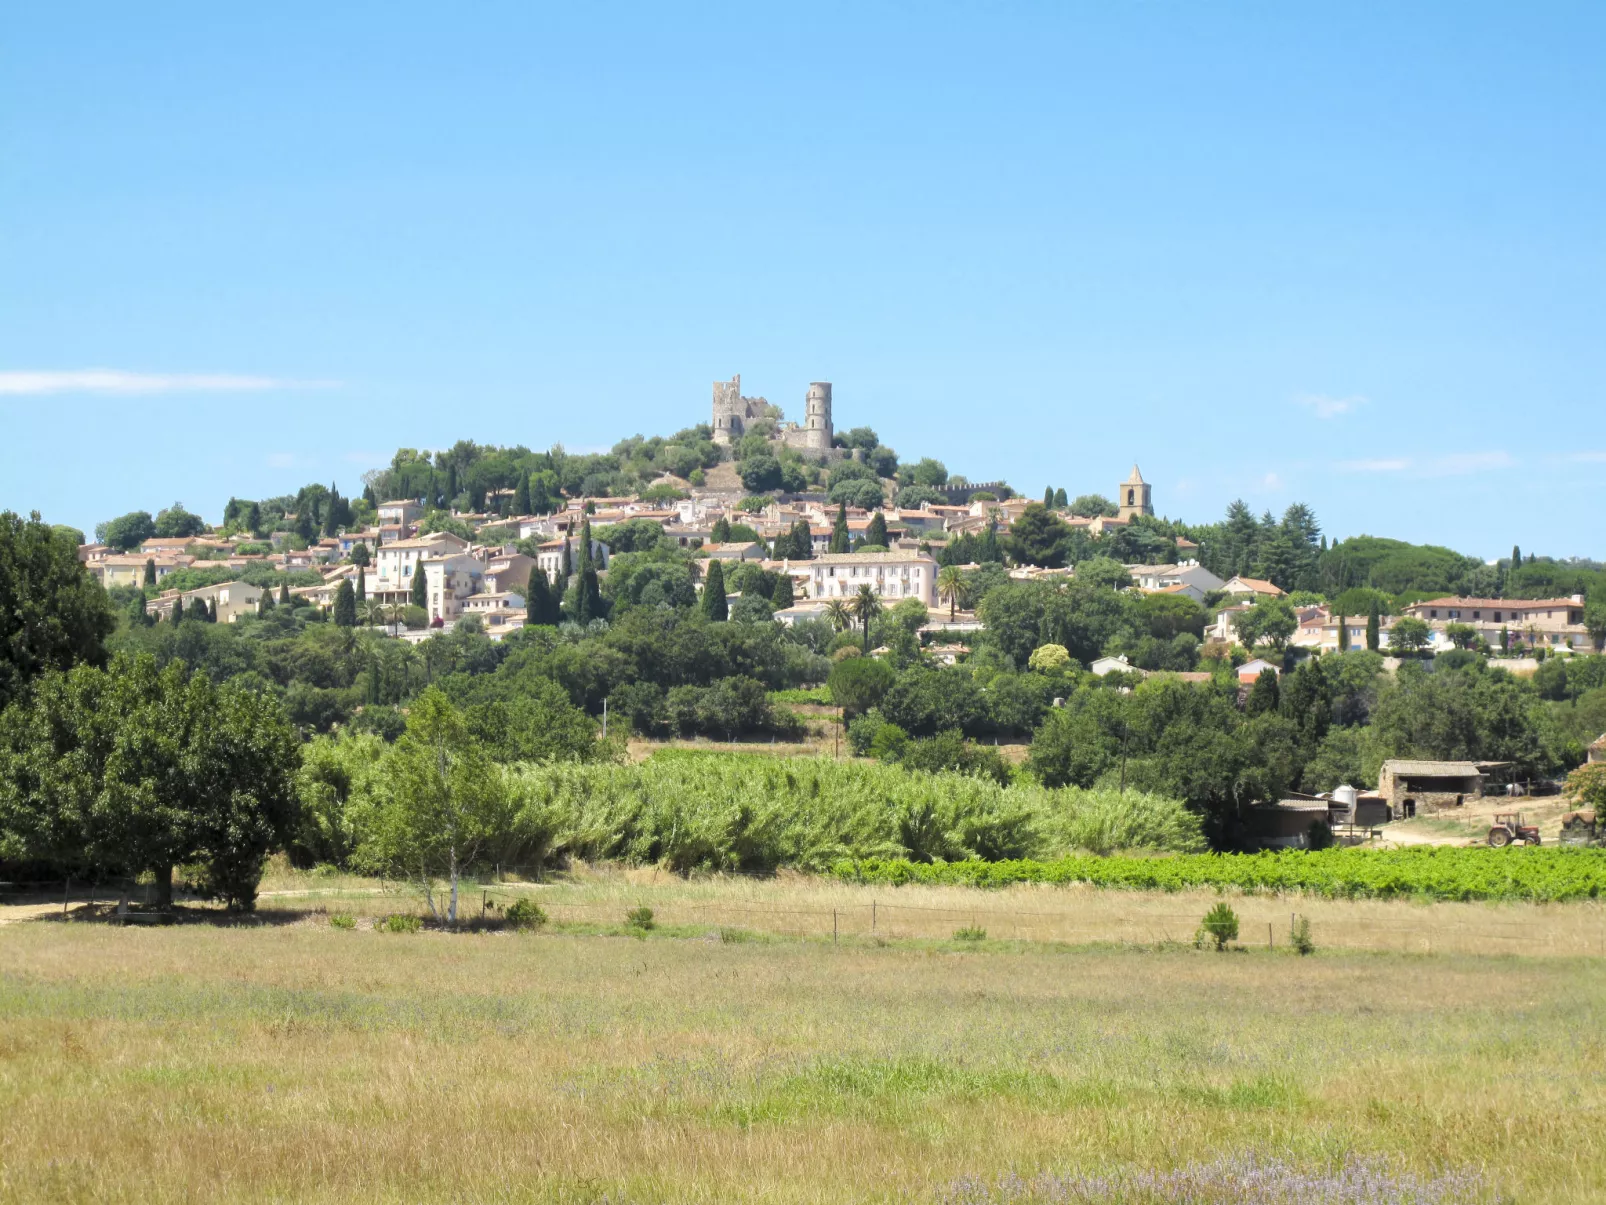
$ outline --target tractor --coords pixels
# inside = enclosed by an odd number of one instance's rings
[[[1537,846],[1540,842],[1540,834],[1537,825],[1527,825],[1525,815],[1518,813],[1496,814],[1488,835],[1488,845],[1494,848],[1502,848],[1518,841]]]

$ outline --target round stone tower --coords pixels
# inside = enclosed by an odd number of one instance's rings
[[[832,385],[828,382],[812,382],[807,389],[803,428],[806,435],[806,447],[818,450],[830,450],[833,442],[832,413]]]

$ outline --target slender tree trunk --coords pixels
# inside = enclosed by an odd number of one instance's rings
[[[167,911],[171,909],[173,896],[173,868],[170,864],[156,869],[155,874],[155,907],[161,911]]]
[[[457,922],[458,900],[459,874],[455,845],[450,852],[450,899],[448,919],[450,924],[455,927]]]

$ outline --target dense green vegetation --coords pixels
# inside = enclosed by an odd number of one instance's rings
[[[1518,900],[1551,902],[1598,898],[1606,889],[1606,852],[1581,849],[1533,848],[1501,850],[1451,847],[1418,847],[1387,851],[1344,849],[1157,857],[1070,856],[1048,861],[1021,860],[927,864],[906,860],[842,860],[832,872],[851,881],[897,885],[913,883],[1000,887],[1018,883],[1087,883],[1104,887],[1170,891],[1204,887],[1249,891],[1298,892],[1337,898],[1411,897],[1442,900]]]

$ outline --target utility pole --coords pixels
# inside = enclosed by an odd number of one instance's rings
[[[602,738],[606,741],[608,733],[608,699],[605,697],[603,701],[602,720]]]

